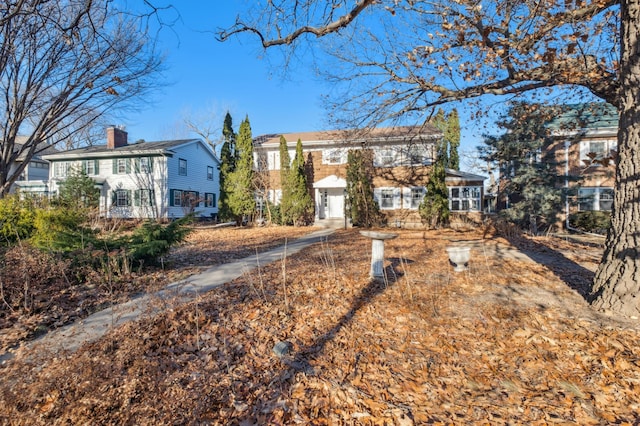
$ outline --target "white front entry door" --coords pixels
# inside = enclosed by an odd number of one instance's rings
[[[332,218],[344,218],[344,190],[341,188],[331,188],[326,190],[326,207],[325,211],[327,213],[325,217]]]

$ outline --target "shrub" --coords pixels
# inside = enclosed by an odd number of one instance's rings
[[[611,224],[611,219],[610,212],[604,211],[582,211],[571,214],[569,218],[569,222],[572,227],[587,232],[602,234],[606,234]]]
[[[31,243],[36,247],[40,249],[66,253],[82,249],[90,243],[97,245],[97,241],[94,232],[84,227],[83,224],[87,219],[80,209],[60,207],[55,208],[39,209],[35,211],[34,230],[31,239]]]
[[[283,223],[282,221],[281,208],[279,204],[274,204],[269,201],[268,200],[270,215],[271,215],[270,220],[272,224],[282,225]]]
[[[134,230],[133,234],[128,238],[121,242],[121,247],[128,247],[128,256],[133,262],[137,262],[148,265],[154,265],[158,263],[159,259],[167,253],[172,246],[184,240],[191,230],[188,226],[193,220],[193,215],[189,215],[164,225],[152,220],[147,221]]]
[[[11,244],[17,241],[27,239],[31,236],[35,228],[35,200],[31,198],[21,199],[18,194],[13,194],[0,199],[0,244]]]

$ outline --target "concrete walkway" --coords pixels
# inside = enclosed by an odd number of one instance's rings
[[[57,352],[66,351],[72,352],[78,349],[82,344],[98,340],[110,330],[124,323],[138,319],[144,313],[151,313],[158,312],[158,308],[152,309],[152,305],[157,306],[159,301],[179,298],[179,302],[187,302],[204,293],[233,280],[258,267],[258,261],[261,266],[282,259],[284,255],[289,256],[298,252],[304,248],[320,241],[333,233],[335,229],[321,229],[287,243],[287,244],[253,256],[225,264],[215,266],[199,274],[190,277],[182,281],[171,284],[161,291],[141,296],[96,313],[82,320],[50,332],[42,337],[27,344],[27,349],[33,349]],[[11,351],[0,355],[0,364],[14,357]]]

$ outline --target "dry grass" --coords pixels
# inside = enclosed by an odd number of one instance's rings
[[[386,242],[387,283],[368,280],[370,242],[351,230],[343,231],[287,260],[284,286],[282,265],[277,261],[198,298],[197,302],[168,308],[165,312],[113,331],[111,335],[74,353],[35,362],[15,360],[3,368],[3,386],[0,395],[0,419],[7,424],[354,424],[378,425],[447,424],[637,424],[640,406],[640,335],[635,323],[603,317],[591,310],[575,289],[589,280],[594,264],[587,256],[567,254],[578,247],[563,244],[561,253],[539,238],[528,242],[529,250],[545,256],[548,266],[512,258],[508,241],[498,238],[482,239],[482,233],[400,231],[399,238]],[[468,272],[453,274],[444,247],[457,240],[474,241],[473,258]],[[273,354],[274,344],[282,341],[290,342],[292,351],[281,358]],[[183,249],[196,254],[199,236]],[[578,277],[567,286],[566,276]]]

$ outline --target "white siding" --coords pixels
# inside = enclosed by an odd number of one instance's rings
[[[195,142],[172,149],[175,153],[174,157],[167,158],[167,209],[168,217],[182,217],[185,213],[186,208],[182,207],[170,206],[169,199],[171,190],[195,191],[199,193],[201,200],[195,208],[196,214],[208,217],[212,214],[218,214],[219,188],[219,165],[209,150],[200,142]],[[207,208],[204,207],[204,193],[211,193],[215,194],[215,207]],[[179,175],[179,159],[185,159],[187,162],[187,175]],[[214,169],[214,180],[207,180],[207,166],[212,166]]]

